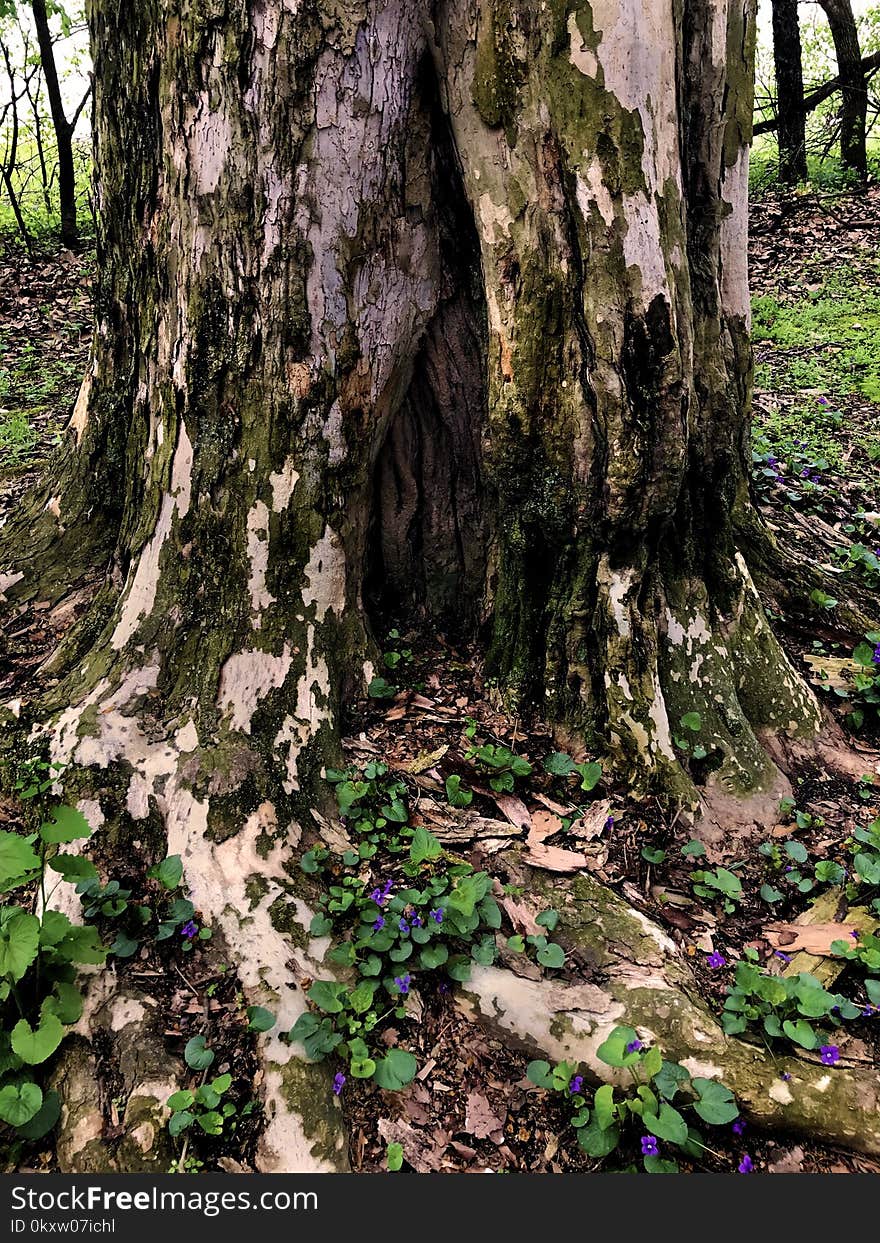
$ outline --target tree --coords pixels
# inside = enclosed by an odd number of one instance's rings
[[[867,176],[866,125],[868,94],[865,70],[863,65],[857,27],[850,0],[819,0],[826,15],[834,44],[841,90],[840,131],[841,164],[857,173],[862,180]]]
[[[78,237],[73,136],[80,114],[88,99],[91,91],[90,86],[69,121],[67,117],[55,59],[55,43],[50,24],[50,14],[64,11],[52,0],[30,0],[39,46],[41,62],[56,141],[58,165],[58,189],[62,244],[74,250],[78,244]]]
[[[779,150],[779,179],[789,184],[796,184],[808,179],[806,155],[806,120],[800,34],[797,0],[772,0],[773,48],[777,97],[776,106],[776,121]]]
[[[770,631],[746,563],[758,548],[767,574],[773,548],[750,503],[745,469],[750,366],[745,245],[754,26],[752,0],[688,0],[681,10],[640,1],[535,5],[514,0],[377,0],[360,6],[280,0],[114,5],[92,1],[99,282],[92,361],[59,460],[3,534],[0,584],[10,609],[62,598],[79,576],[107,565],[85,613],[49,661],[32,699],[4,717],[11,738],[43,738],[117,848],[181,853],[195,902],[225,937],[251,1000],[272,1000],[286,1029],[303,1003],[289,987],[290,928],[303,922],[289,850],[321,796],[320,767],[336,757],[346,701],[365,692],[377,659],[373,620],[391,606],[419,611],[468,631],[490,616],[490,667],[512,704],[542,710],[564,734],[609,747],[635,782],[711,807],[735,798],[774,807],[784,782],[758,737],[812,737],[821,715]],[[334,1160],[334,1122],[307,1106],[318,1074],[276,1041],[267,1055],[266,1091],[278,1109],[265,1140],[266,1169],[313,1149]],[[697,713],[713,770],[699,794],[678,760],[673,737],[683,714]]]

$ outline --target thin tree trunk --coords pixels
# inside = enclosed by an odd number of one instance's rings
[[[804,91],[798,6],[798,0],[772,0],[773,47],[777,96],[776,105],[780,180],[791,185],[807,180],[808,174],[806,155],[806,114],[804,108]]]
[[[58,186],[62,244],[73,250],[78,246],[78,236],[75,189],[75,172],[72,141],[72,127],[66,117],[56,66],[54,47],[45,0],[32,0],[32,10],[37,33],[43,71],[57,145],[59,178]]]
[[[841,160],[844,167],[855,171],[863,180],[867,175],[866,127],[868,95],[856,23],[849,0],[819,0],[829,24],[836,53],[841,90],[840,139]]]

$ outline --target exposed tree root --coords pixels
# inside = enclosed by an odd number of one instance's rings
[[[552,898],[562,914],[561,926],[590,965],[595,982],[566,984],[547,979],[533,981],[494,967],[474,968],[472,980],[462,989],[458,1003],[467,1015],[493,1028],[500,1036],[538,1054],[582,1064],[595,1081],[626,1082],[625,1078],[597,1059],[596,1050],[615,1026],[624,1023],[635,1027],[643,1039],[659,1046],[666,1056],[680,1061],[693,1075],[722,1080],[735,1094],[745,1117],[766,1128],[788,1130],[867,1153],[880,1154],[880,1079],[874,1066],[842,1061],[831,1068],[808,1056],[771,1055],[759,1047],[726,1035],[705,1004],[696,997],[694,982],[676,946],[660,928],[588,876],[580,876],[565,899],[555,890]]]

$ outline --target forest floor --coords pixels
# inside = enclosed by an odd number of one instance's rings
[[[449,807],[447,780],[459,778],[473,832],[457,847],[463,858],[492,874],[515,935],[531,924],[517,922],[517,904],[528,905],[518,861],[522,839],[537,829],[559,885],[571,864],[554,847],[585,854],[587,869],[666,929],[691,961],[702,992],[721,1009],[736,964],[750,948],[771,971],[828,969],[831,938],[847,934],[846,897],[833,883],[839,868],[851,866],[853,832],[880,816],[880,795],[875,785],[877,725],[868,717],[852,744],[865,750],[865,780],[847,782],[815,766],[794,777],[795,798],[762,843],[736,844],[737,855],[711,854],[710,861],[738,877],[742,891],[729,903],[695,893],[692,872],[705,864],[682,852],[691,837],[652,800],[638,801],[604,777],[583,793],[576,773],[555,776],[544,763],[555,750],[548,731],[504,717],[483,679],[478,651],[450,646],[441,636],[393,631],[383,638],[389,697],[354,707],[346,729],[345,760],[355,771],[379,762],[407,786],[412,823],[438,831],[463,822]],[[766,197],[754,206],[751,255],[756,363],[753,483],[768,522],[784,528],[793,514],[805,539],[813,522],[832,528],[840,542],[834,569],[880,588],[880,261],[880,192],[863,195]],[[433,1170],[556,1171],[607,1169],[610,1163],[582,1152],[562,1102],[528,1081],[528,1058],[474,1025],[459,1011],[448,987],[438,977],[382,1028],[384,1042],[413,1050],[421,1070],[404,1092],[384,1092],[369,1080],[350,1077],[341,1093],[355,1170],[383,1170],[389,1142],[400,1142],[407,1169]],[[63,252],[32,263],[10,248],[0,262],[0,522],[39,471],[73,404],[89,350],[91,258]],[[210,942],[196,943],[188,956],[174,940],[144,945],[115,964],[120,976],[156,1000],[169,1049],[178,1055],[189,1038],[210,1024],[217,1071],[235,1070],[231,1095],[242,1107],[253,1090],[251,1039],[238,990]],[[713,1151],[682,1161],[685,1169],[735,1170],[747,1151],[756,1170],[767,1172],[880,1172],[880,1162],[801,1139],[726,1128],[713,1132]],[[793,661],[803,672],[843,661],[844,674],[825,682],[826,702],[841,722],[857,705],[846,694],[846,662],[862,636],[837,633],[833,600],[817,600],[815,618],[771,617]],[[880,1049],[880,1013],[867,1003],[858,976],[848,967],[832,985],[868,1012],[836,1029],[841,1058],[870,1063]],[[188,1168],[248,1168],[259,1118],[251,1114],[235,1134],[191,1143]],[[36,654],[54,643],[55,633],[33,614],[13,625],[30,649],[1,671],[4,694],[12,693]],[[483,744],[507,747],[530,766],[505,792],[491,789],[490,772],[471,752]],[[830,911],[804,965],[801,924],[817,895]],[[141,900],[151,886],[148,878],[108,859],[100,864]],[[30,1168],[54,1169],[52,1147],[44,1140],[19,1156]],[[562,932],[566,963],[556,973],[561,980],[578,978],[578,958]],[[538,969],[526,956],[501,949],[505,965],[528,976]],[[640,1160],[640,1153],[622,1150],[614,1167]],[[108,1100],[106,1130],[111,1137],[118,1118]],[[4,803],[0,816],[14,824],[17,809]]]

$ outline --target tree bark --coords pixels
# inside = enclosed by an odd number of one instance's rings
[[[856,23],[849,0],[819,0],[829,24],[835,48],[842,95],[840,117],[840,147],[842,164],[857,173],[863,181],[867,175],[866,126],[868,95]]]
[[[797,0],[772,0],[773,47],[777,98],[776,103],[780,180],[791,185],[808,179],[806,155],[806,114],[804,110],[804,90]]]
[[[37,33],[40,55],[56,140],[59,178],[58,187],[62,244],[71,249],[76,249],[78,242],[78,234],[75,189],[75,173],[72,142],[73,128],[66,115],[57,72],[53,40],[45,0],[33,0],[31,5]]]
[[[47,663],[31,701],[3,720],[69,766],[68,795],[82,800],[117,850],[181,854],[194,903],[226,942],[249,1000],[273,1006],[285,1031],[305,1004],[290,978],[316,974],[326,944],[312,944],[292,853],[321,795],[320,769],[336,756],[344,705],[373,678],[378,620],[396,608],[491,632],[490,664],[511,704],[545,713],[564,735],[611,750],[636,782],[691,799],[778,799],[782,779],[758,739],[762,731],[808,737],[819,727],[819,707],[772,637],[737,537],[750,529],[746,463],[750,371],[745,237],[754,19],[753,0],[691,0],[667,9],[648,0],[599,0],[590,8],[519,0],[197,1],[183,11],[169,0],[118,6],[92,0],[99,284],[93,358],[59,463],[0,539],[0,587],[11,609],[61,597],[78,571],[107,556],[107,576],[86,616]],[[339,1165],[339,1130],[323,1075],[278,1040],[264,1044],[271,1118],[261,1156],[264,1169]],[[673,745],[679,717],[698,710],[710,771],[698,794]]]

